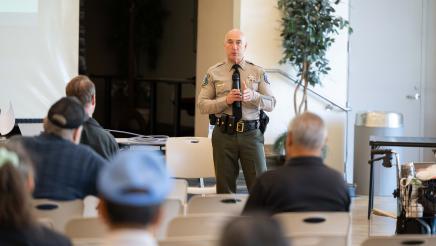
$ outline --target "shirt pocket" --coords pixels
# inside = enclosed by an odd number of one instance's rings
[[[230,84],[224,81],[216,81],[215,84],[216,89],[216,93],[218,97],[223,96],[228,94],[231,88],[230,89]]]

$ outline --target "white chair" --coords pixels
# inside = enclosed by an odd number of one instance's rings
[[[46,199],[32,199],[33,212],[37,218],[50,218],[53,222],[54,229],[60,232],[64,232],[65,225],[71,218],[82,217],[83,213],[84,207],[83,201],[79,199],[70,201],[57,201]]]
[[[84,207],[83,217],[98,217],[98,208],[97,208],[99,204],[99,198],[95,196],[90,195],[88,196],[87,196],[83,199]]]
[[[39,224],[51,229],[54,229],[54,224],[52,220],[53,219],[47,218],[37,218],[37,221]]]
[[[215,177],[215,172],[214,168],[212,147],[211,140],[205,137],[172,137],[167,139],[166,146],[166,160],[168,169],[173,176],[179,178],[200,178],[200,187],[188,187],[188,194],[207,194],[216,193],[216,187],[205,187],[204,184],[203,178]]]
[[[363,246],[393,246],[414,245],[425,246],[436,245],[436,237],[432,236],[434,237],[423,235],[398,235],[394,236],[385,236],[371,237],[364,241],[362,245]]]
[[[274,216],[282,225],[286,237],[291,240],[293,246],[306,245],[333,245],[342,246],[349,245],[350,241],[350,225],[351,221],[350,214],[346,212],[290,212],[288,213],[282,213],[274,215]]]
[[[104,245],[105,241],[103,238],[78,238],[76,239],[72,239],[72,242],[74,246],[100,246]]]
[[[65,227],[65,234],[70,238],[76,239],[83,238],[103,238],[108,231],[108,226],[103,222],[101,218],[94,217],[92,218],[74,218],[68,221]]]
[[[201,236],[211,238],[219,238],[222,228],[229,220],[235,217],[231,215],[225,214],[194,214],[196,215],[191,215],[175,217],[169,224],[167,230],[167,238],[178,237],[184,237]]]
[[[190,237],[174,237],[163,239],[158,241],[158,245],[161,246],[214,246],[218,245],[218,239],[201,236],[194,236]]]
[[[229,214],[240,215],[245,205],[248,195],[246,194],[213,194],[205,196],[196,195],[191,198],[188,203],[187,208],[187,214],[193,214],[216,213],[222,213]]]
[[[184,206],[180,200],[178,199],[166,199],[162,206],[163,212],[162,218],[158,230],[157,228],[156,237],[159,239],[165,238],[166,233],[168,225],[173,218],[184,215]]]
[[[182,179],[173,179],[173,188],[171,192],[167,197],[167,199],[177,199],[181,201],[184,206],[187,202],[187,198],[188,190],[187,192],[188,187],[188,183],[186,180]]]

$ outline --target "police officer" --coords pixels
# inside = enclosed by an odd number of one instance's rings
[[[232,29],[225,35],[224,48],[227,56],[226,60],[209,68],[203,82],[198,99],[198,105],[201,113],[211,114],[217,118],[211,123],[215,125],[212,135],[213,152],[217,182],[217,193],[236,193],[236,180],[239,173],[239,159],[243,171],[248,190],[253,186],[256,177],[266,170],[266,165],[264,149],[264,138],[259,128],[259,118],[260,110],[272,111],[275,106],[276,101],[272,94],[269,82],[265,73],[262,68],[244,59],[244,54],[248,43],[243,33],[237,29]],[[242,85],[235,87],[235,80]]]

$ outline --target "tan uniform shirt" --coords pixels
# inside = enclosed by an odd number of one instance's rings
[[[201,90],[198,99],[198,105],[201,113],[206,114],[215,114],[220,117],[222,113],[232,115],[232,105],[228,105],[226,102],[226,97],[232,88],[232,77],[233,71],[232,67],[234,64],[228,61],[225,61],[217,64],[209,68],[203,82]],[[277,101],[272,94],[271,88],[265,72],[262,68],[248,61],[243,60],[238,64],[242,67],[239,68],[241,83],[241,94],[242,92],[242,83],[245,81],[246,86],[254,91],[254,95],[252,101],[242,101],[242,120],[255,120],[259,119],[259,110],[263,109],[265,111],[269,112],[273,110]]]

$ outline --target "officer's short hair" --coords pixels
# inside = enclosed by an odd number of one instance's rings
[[[326,139],[327,133],[324,122],[317,114],[306,112],[297,116],[293,119],[289,125],[288,132],[292,132],[292,140],[293,144],[313,150],[322,148]]]

